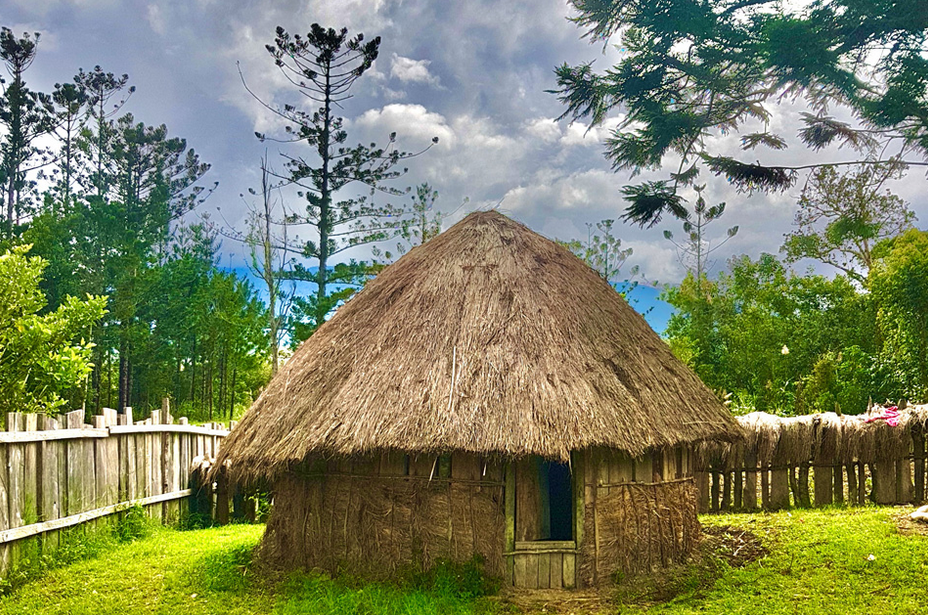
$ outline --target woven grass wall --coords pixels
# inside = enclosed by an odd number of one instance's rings
[[[584,454],[584,532],[579,547],[579,585],[591,586],[607,583],[619,572],[623,574],[640,574],[685,561],[698,542],[700,532],[697,516],[697,493],[694,483],[689,450],[684,446],[657,451],[634,459],[621,452],[604,449],[591,449]]]
[[[314,462],[283,476],[275,485],[275,504],[259,554],[263,562],[275,567],[345,571],[371,578],[388,578],[404,567],[429,567],[439,560],[467,561],[479,553],[484,559],[487,574],[503,577],[504,493],[502,465],[461,453],[447,457],[423,456],[413,459],[396,452],[383,455]]]

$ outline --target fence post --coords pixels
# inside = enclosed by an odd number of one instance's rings
[[[709,493],[709,474],[705,471],[694,471],[694,479],[698,492],[698,513],[705,513],[709,511],[709,502],[710,498]]]
[[[748,450],[745,456],[745,476],[743,488],[742,505],[745,510],[752,511],[757,508],[757,455],[756,450]]]
[[[914,498],[916,502],[920,503],[925,500],[925,443],[924,424],[915,421],[912,425],[912,431],[914,471]]]
[[[848,462],[845,467],[847,477],[848,489],[848,503],[851,505],[859,505],[863,503],[859,498],[857,478],[857,474],[854,462]]]
[[[790,471],[786,468],[771,468],[770,475],[770,487],[769,508],[772,510],[789,509],[789,477]]]
[[[717,468],[713,468],[711,472],[710,503],[710,511],[717,512],[720,510],[720,485],[721,475]]]
[[[870,465],[873,486],[872,493],[873,499],[876,504],[887,505],[895,503],[896,495],[896,487],[895,464],[894,460],[880,460]]]

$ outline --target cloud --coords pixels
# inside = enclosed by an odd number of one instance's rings
[[[431,64],[431,60],[414,60],[410,58],[400,56],[395,53],[392,54],[390,76],[396,78],[405,83],[424,83],[435,86],[439,86],[439,78],[429,72],[428,66]]]
[[[167,25],[165,17],[159,5],[155,4],[149,4],[146,10],[146,17],[149,24],[153,31],[160,35],[164,35],[167,30]]]
[[[558,125],[556,120],[549,118],[535,118],[527,122],[526,129],[526,133],[531,136],[539,139],[547,143],[552,143],[558,141],[562,136],[561,130]]]
[[[419,148],[430,143],[433,137],[439,137],[439,146],[446,149],[454,146],[455,134],[441,114],[428,111],[424,106],[416,104],[404,104],[396,103],[387,105],[382,108],[368,110],[350,124],[365,131],[366,134],[387,134],[396,132],[402,143],[409,142]]]

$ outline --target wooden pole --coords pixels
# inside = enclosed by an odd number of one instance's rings
[[[709,473],[704,471],[694,472],[694,479],[697,489],[697,495],[698,499],[697,504],[697,509],[699,513],[708,513],[710,505]]]
[[[833,503],[833,495],[834,477],[832,467],[824,465],[816,465],[813,472],[814,490],[814,503],[815,507],[820,507],[829,505]]]
[[[725,472],[720,474],[724,479],[721,504],[720,509],[725,512],[730,511],[732,506],[733,480],[732,482],[733,472]]]
[[[858,498],[857,474],[856,472],[855,463],[847,463],[845,468],[847,479],[847,500],[849,505],[858,505],[862,503]]]
[[[742,505],[744,510],[752,511],[757,509],[757,456],[755,451],[749,451],[746,456],[745,461],[746,468],[743,488]]]
[[[914,423],[912,427],[913,453],[914,473],[914,498],[916,503],[920,503],[926,500],[925,493],[925,441],[924,426],[920,423]]]
[[[766,510],[772,509],[770,498],[770,473],[767,467],[763,467],[761,470],[761,499],[762,507]]]
[[[514,462],[508,462],[505,467],[505,491],[504,495],[505,517],[505,548],[507,553],[512,553],[515,549],[516,479],[515,481],[516,468]],[[514,583],[514,556],[506,556],[507,576],[510,585]],[[594,500],[594,516],[595,514],[595,498]]]
[[[743,499],[744,491],[742,469],[740,467],[734,471],[734,510],[739,511],[744,509]]]
[[[789,508],[789,476],[790,472],[785,468],[775,468],[770,471],[769,510],[779,510]]]
[[[811,508],[812,505],[809,490],[809,469],[810,467],[808,463],[804,463],[800,465],[798,473],[798,480],[799,492],[801,500],[801,506],[805,508]]]
[[[857,497],[859,505],[863,505],[867,502],[866,485],[866,465],[862,462],[858,462],[857,465],[858,472],[857,473],[857,481],[858,493]]]
[[[873,488],[872,494],[875,504],[888,505],[896,503],[896,473],[895,462],[892,460],[881,460],[871,465]]]
[[[710,512],[716,512],[720,510],[720,503],[721,475],[719,471],[714,468],[711,472],[711,479],[712,479],[710,491]]]

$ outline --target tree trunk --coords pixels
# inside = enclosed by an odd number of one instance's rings
[[[229,397],[229,418],[230,422],[233,418],[235,405],[235,388],[237,372],[237,368],[233,368],[232,375],[231,385],[231,389]]]
[[[128,344],[123,335],[120,343],[118,381],[118,393],[117,412],[124,413],[128,403],[129,368],[128,353]]]

